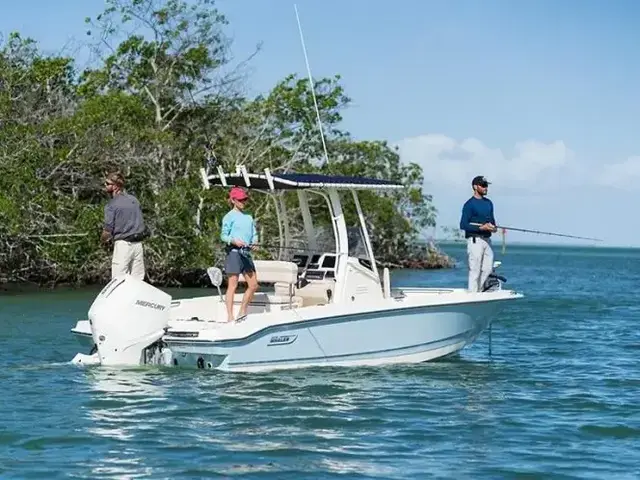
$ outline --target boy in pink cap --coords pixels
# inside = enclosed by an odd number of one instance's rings
[[[233,301],[238,282],[239,276],[242,272],[247,282],[247,289],[243,297],[239,314],[239,318],[245,316],[250,302],[258,287],[258,283],[255,266],[250,251],[255,249],[258,240],[256,227],[253,217],[243,211],[249,197],[247,192],[240,187],[233,187],[229,194],[229,200],[233,207],[222,219],[221,239],[225,244],[227,255],[225,262],[225,272],[228,277],[228,286],[226,294],[226,304],[229,322],[234,321],[233,308]]]

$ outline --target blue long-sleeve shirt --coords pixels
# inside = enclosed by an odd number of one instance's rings
[[[470,223],[476,223],[480,224],[489,223],[496,225],[494,214],[493,202],[485,197],[480,199],[472,197],[466,201],[463,207],[460,223],[460,229],[465,231],[465,238],[472,236],[490,237],[492,232],[488,231],[480,230],[479,227]]]
[[[230,244],[231,240],[238,239],[244,241],[247,245],[256,244],[258,241],[258,237],[254,220],[252,216],[235,209],[232,209],[223,217],[222,221],[221,234],[220,239],[226,244]]]

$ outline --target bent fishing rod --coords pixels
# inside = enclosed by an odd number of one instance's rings
[[[548,232],[536,230],[519,228],[497,225],[496,224],[496,228],[505,230],[516,231],[527,233],[531,233],[545,235],[562,237],[578,239],[595,241],[599,242],[604,241],[596,238],[577,236],[571,235],[552,232]],[[477,226],[481,226],[481,223],[469,223],[472,225]]]

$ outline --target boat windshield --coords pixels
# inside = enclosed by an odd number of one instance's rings
[[[315,247],[309,241],[301,208],[295,192],[282,192],[279,204],[280,217],[283,222],[279,228],[273,206],[273,199],[271,205],[264,205],[263,212],[271,213],[259,220],[260,238],[270,240],[265,242],[269,244],[269,252],[273,258],[288,261],[294,261],[296,256],[303,254],[318,255],[325,253],[331,254],[336,252],[336,243],[333,224],[326,200],[322,196],[315,194],[308,195],[308,204],[313,224],[313,238],[315,242]],[[344,212],[347,229],[348,247],[349,256],[364,259],[368,259],[364,237],[352,196],[350,192],[341,192],[341,201]]]

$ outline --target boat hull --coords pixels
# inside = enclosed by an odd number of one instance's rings
[[[172,352],[172,363],[177,366],[234,371],[258,371],[323,366],[374,366],[403,363],[421,363],[455,353],[474,342],[487,327],[502,302],[493,302],[415,307],[309,320],[267,327],[245,338],[214,341],[177,337],[170,333],[162,339]]]
[[[124,309],[114,318],[112,304],[107,304],[98,312],[93,306],[93,327],[88,320],[78,322],[72,331],[83,345],[92,349],[89,356],[82,354],[75,363],[104,363],[99,358],[99,347],[95,342],[115,339],[114,352],[124,351],[123,345],[133,345],[135,355],[119,361],[193,368],[248,372],[323,366],[374,366],[403,363],[422,363],[458,352],[475,341],[505,304],[523,296],[514,292],[502,290],[480,293],[456,289],[402,288],[391,293],[388,298],[366,302],[340,303],[285,309],[256,306],[243,321],[231,323],[201,319],[197,314],[203,309],[196,301],[179,304],[181,312],[155,308],[139,312],[137,307],[157,304],[139,300],[135,289],[144,287],[148,298],[156,291],[127,277],[130,289],[124,289],[119,293],[128,297],[127,303],[117,297],[117,289],[98,302],[110,302]],[[148,326],[132,334],[130,324],[139,325],[141,313],[153,316]],[[204,301],[210,310],[225,307],[220,298],[213,297]],[[93,328],[109,330],[109,335],[92,332]],[[170,299],[165,299],[161,307],[171,304]]]

